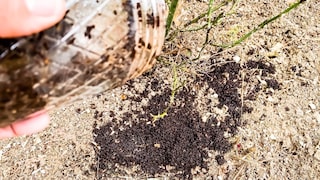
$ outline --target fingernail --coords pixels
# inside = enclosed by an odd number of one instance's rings
[[[35,16],[49,17],[54,15],[56,14],[57,6],[56,0],[25,0],[26,5],[30,13]]]

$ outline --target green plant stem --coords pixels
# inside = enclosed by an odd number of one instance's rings
[[[192,24],[195,24],[196,23],[207,15],[208,15],[208,12],[206,12],[199,15],[199,16],[188,22],[184,25],[185,28]],[[211,11],[210,8],[210,7],[209,5],[209,9],[211,12],[211,13],[217,10],[226,5],[227,5],[230,0],[225,0],[227,1],[224,1],[217,6],[215,7],[211,7]]]
[[[171,27],[173,20],[177,7],[179,0],[172,0],[170,4],[168,17],[167,20],[166,25],[167,23],[166,32],[166,36],[168,35],[169,31],[171,28]]]
[[[173,67],[173,78],[172,89],[171,93],[168,107],[166,107],[164,111],[160,114],[154,115],[151,114],[151,115],[153,118],[153,123],[158,120],[165,117],[167,114],[169,109],[172,105],[174,102],[175,96],[178,90],[182,87],[184,83],[183,83],[179,85],[179,82],[177,70],[175,64]]]
[[[213,10],[212,5],[213,7],[214,0],[210,0],[209,3],[209,7],[207,15],[208,19],[208,28],[211,29],[212,25],[211,21],[212,17]]]
[[[261,23],[255,28],[246,34],[241,37],[241,38],[234,42],[228,45],[218,45],[212,44],[212,45],[221,47],[226,48],[234,47],[235,46],[240,44],[247,39],[254,33],[263,28],[268,24],[274,21],[279,18],[283,15],[289,12],[293,9],[298,7],[301,3],[305,2],[307,0],[300,0],[290,6],[286,9],[277,15],[271,18],[266,20]]]

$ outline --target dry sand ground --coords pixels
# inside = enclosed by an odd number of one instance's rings
[[[190,61],[196,57],[205,39],[206,30],[177,33],[173,39],[167,41],[160,62],[148,73],[124,86],[94,97],[78,102],[71,106],[61,108],[51,112],[52,120],[51,126],[45,131],[35,135],[0,141],[0,160],[1,166],[0,179],[93,179],[157,177],[161,178],[230,179],[320,179],[320,93],[319,89],[320,57],[320,2],[316,0],[308,0],[297,8],[254,34],[242,44],[232,48],[223,49],[212,46],[206,46],[197,61]],[[209,37],[215,45],[233,41],[265,20],[277,14],[289,6],[294,1],[255,0],[239,1],[233,11],[214,26]],[[175,20],[176,25],[173,29],[182,28],[183,24],[202,13],[207,7],[208,1],[190,0],[183,3]],[[170,107],[165,118],[153,121],[152,115],[164,112],[167,107]],[[174,100],[169,104],[173,85],[179,86]],[[220,12],[226,12],[230,5],[212,14],[216,18]],[[206,21],[201,21],[187,28],[200,26]]]

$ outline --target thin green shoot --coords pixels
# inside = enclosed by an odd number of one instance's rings
[[[166,36],[167,36],[171,28],[173,21],[175,13],[176,12],[179,1],[180,0],[172,0],[170,4],[168,17],[167,20],[166,25],[167,23],[166,32]]]
[[[153,115],[151,113],[151,115],[153,118],[153,123],[160,119],[163,119],[166,115],[167,117],[168,111],[173,104],[174,102],[175,96],[178,91],[182,86],[183,88],[184,83],[180,83],[178,76],[178,71],[177,73],[176,65],[174,65],[173,68],[173,78],[172,89],[170,97],[169,104],[161,114]]]
[[[300,0],[290,6],[286,9],[277,15],[271,18],[266,20],[261,23],[255,28],[246,34],[244,35],[236,41],[230,44],[220,45],[213,44],[211,45],[216,46],[224,48],[230,48],[240,44],[251,36],[251,35],[259,30],[263,29],[266,25],[278,19],[285,14],[289,12],[293,9],[298,7],[301,3],[305,2],[305,0]]]

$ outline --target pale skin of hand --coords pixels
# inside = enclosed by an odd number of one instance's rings
[[[24,36],[33,34],[50,27],[62,19],[66,11],[65,6],[65,0],[0,0],[0,20],[1,24],[0,29],[0,38],[11,38]],[[44,129],[48,126],[49,122],[49,114],[44,110],[35,113],[29,116],[24,119],[17,121],[6,127],[0,129],[0,139],[18,136],[23,135],[27,135],[35,133],[40,131]]]

